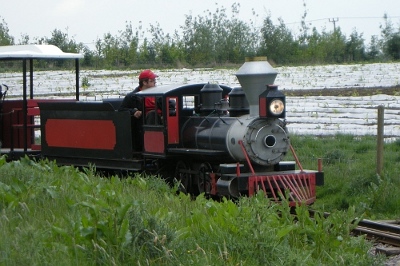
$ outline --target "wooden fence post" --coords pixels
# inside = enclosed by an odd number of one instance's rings
[[[377,175],[381,175],[383,167],[383,156],[384,136],[384,105],[379,105],[378,108],[377,128]]]

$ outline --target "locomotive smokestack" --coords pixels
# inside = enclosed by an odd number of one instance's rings
[[[249,103],[250,111],[250,116],[259,116],[259,95],[266,90],[266,85],[270,85],[273,84],[278,73],[268,62],[266,57],[250,57],[246,58],[246,62],[240,67],[236,75]]]

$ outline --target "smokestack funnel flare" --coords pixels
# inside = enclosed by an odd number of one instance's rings
[[[268,62],[266,57],[247,57],[245,63],[241,66],[236,74],[236,76],[246,96],[249,106],[250,112],[250,116],[259,116],[259,95],[263,93],[266,89],[266,85],[273,85],[278,73]]]

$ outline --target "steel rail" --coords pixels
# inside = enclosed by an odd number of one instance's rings
[[[355,234],[360,235],[364,234],[369,239],[381,243],[383,243],[398,247],[400,247],[400,226],[384,222],[379,222],[368,220],[360,220],[356,228],[351,231]]]

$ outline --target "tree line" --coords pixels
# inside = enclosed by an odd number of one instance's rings
[[[374,35],[367,46],[362,33],[354,31],[347,37],[338,26],[330,32],[325,29],[318,31],[315,27],[311,28],[307,22],[306,5],[303,1],[304,10],[298,32],[294,32],[288,28],[283,19],[279,18],[278,23],[273,23],[270,15],[264,18],[261,27],[255,25],[254,21],[243,21],[237,18],[240,11],[240,4],[234,3],[230,8],[230,12],[224,7],[217,6],[216,10],[212,12],[208,10],[199,16],[186,15],[179,34],[177,30],[172,34],[164,32],[158,23],[146,29],[140,23],[135,28],[131,22],[126,22],[125,29],[121,30],[116,34],[107,33],[95,41],[94,48],[90,48],[86,45],[77,41],[61,30],[55,29],[51,32],[51,36],[31,39],[28,35],[22,35],[17,44],[52,44],[57,46],[65,52],[81,52],[84,56],[81,65],[88,68],[99,69],[112,68],[121,69],[126,68],[223,66],[242,63],[246,56],[267,56],[269,61],[276,65],[332,64],[391,61],[400,59],[400,27],[396,28],[386,14],[383,15],[380,36]],[[8,24],[3,19],[0,23],[0,45],[15,45],[15,38],[9,34]],[[60,67],[66,62],[58,62]],[[253,9],[253,16],[258,16]]]

